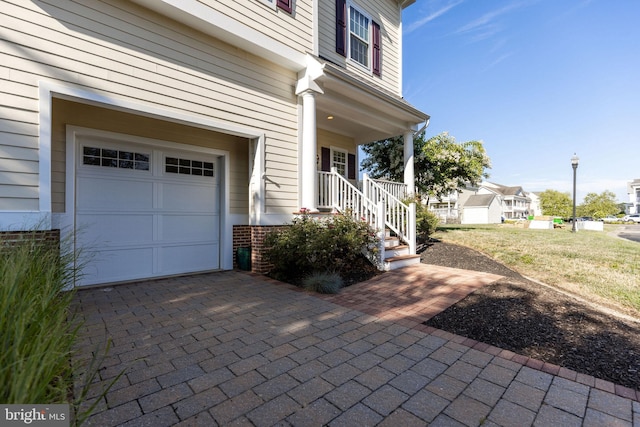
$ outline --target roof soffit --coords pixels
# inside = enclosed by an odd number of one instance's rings
[[[403,9],[414,4],[416,0],[399,0],[398,2],[400,7]]]

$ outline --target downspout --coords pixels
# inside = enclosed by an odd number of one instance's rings
[[[425,123],[422,128],[421,128],[415,132],[414,133],[413,135],[415,136],[423,132],[429,126],[430,122],[430,117],[426,117],[425,119]]]

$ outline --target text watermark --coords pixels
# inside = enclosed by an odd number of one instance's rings
[[[43,404],[31,405],[27,404],[23,405],[19,404],[0,404],[0,427],[25,426],[25,425],[47,427],[70,427],[70,409],[69,404]]]

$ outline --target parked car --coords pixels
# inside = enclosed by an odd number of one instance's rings
[[[625,222],[631,222],[640,223],[640,214],[630,214],[632,215],[627,215],[622,218],[622,221]]]
[[[619,218],[613,215],[610,215],[605,217],[598,219],[606,223],[611,223],[621,221],[621,218]]]

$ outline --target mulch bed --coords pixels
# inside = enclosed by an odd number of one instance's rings
[[[618,384],[640,390],[640,324],[615,317],[594,305],[589,304],[529,280],[487,256],[466,247],[432,240],[422,252],[422,263],[494,273],[505,276],[502,280],[481,288],[428,321],[425,324],[539,360],[551,363]]]

